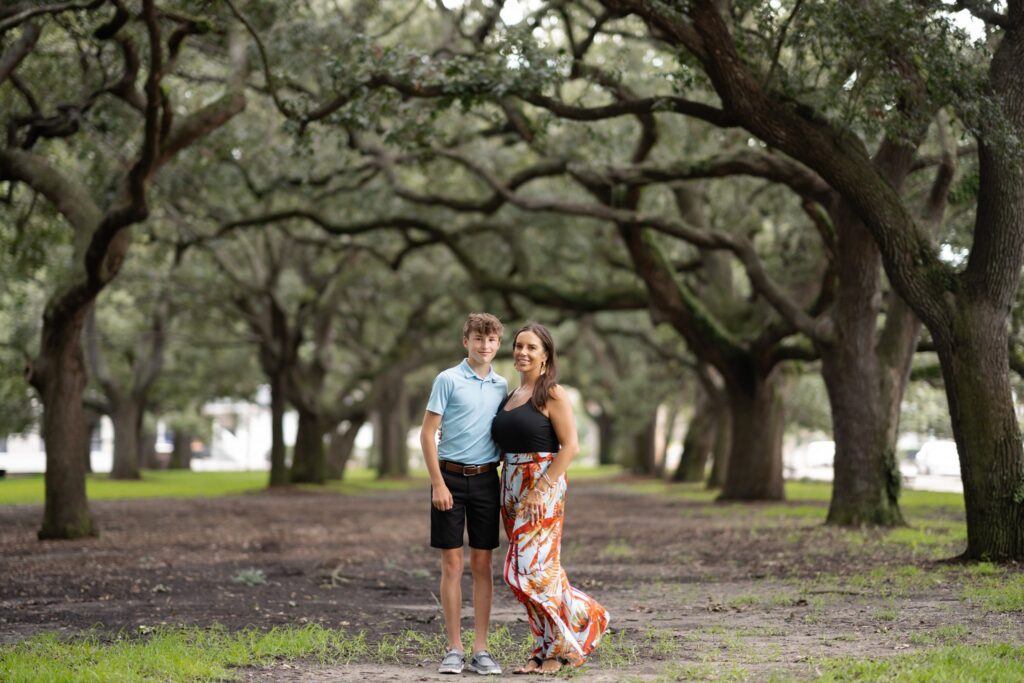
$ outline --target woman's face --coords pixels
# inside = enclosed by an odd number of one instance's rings
[[[527,330],[520,333],[514,340],[513,354],[516,370],[522,373],[528,373],[532,371],[540,371],[542,364],[547,361],[548,355],[540,338],[531,331]]]

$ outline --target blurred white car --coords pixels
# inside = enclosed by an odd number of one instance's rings
[[[833,469],[835,452],[835,441],[823,441],[812,441],[784,454],[784,475],[786,479],[804,479],[822,481],[831,481],[835,478]]]
[[[926,442],[917,453],[914,459],[919,475],[960,477],[960,463],[955,441],[946,439]]]

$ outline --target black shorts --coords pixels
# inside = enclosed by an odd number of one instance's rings
[[[500,509],[500,481],[497,468],[471,477],[442,470],[441,474],[453,498],[453,505],[450,510],[441,511],[431,505],[431,547],[443,549],[461,548],[463,544],[464,529],[468,527],[469,547],[476,549],[493,550],[499,546]]]

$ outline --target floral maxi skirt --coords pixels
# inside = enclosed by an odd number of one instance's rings
[[[506,454],[502,475],[502,519],[509,543],[504,569],[504,579],[520,602],[526,607],[530,627],[536,641],[532,655],[542,659],[559,658],[579,667],[597,645],[608,626],[609,613],[592,597],[572,587],[560,562],[560,550],[564,516],[564,502],[567,483],[564,475],[554,482],[553,486],[543,493],[544,513],[541,520],[534,522],[520,511],[520,501],[547,469],[553,457],[552,453],[528,453],[524,454]]]

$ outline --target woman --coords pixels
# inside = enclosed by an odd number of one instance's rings
[[[514,364],[521,377],[519,387],[502,402],[492,424],[492,436],[504,453],[505,462],[502,471],[502,520],[510,543],[503,573],[506,582],[525,606],[536,645],[529,661],[515,673],[555,673],[565,664],[580,666],[598,643],[608,624],[608,612],[590,596],[571,587],[560,562],[560,551],[567,469],[579,449],[574,416],[566,391],[558,385],[555,347],[549,331],[540,324],[528,324],[516,332],[513,343]]]

